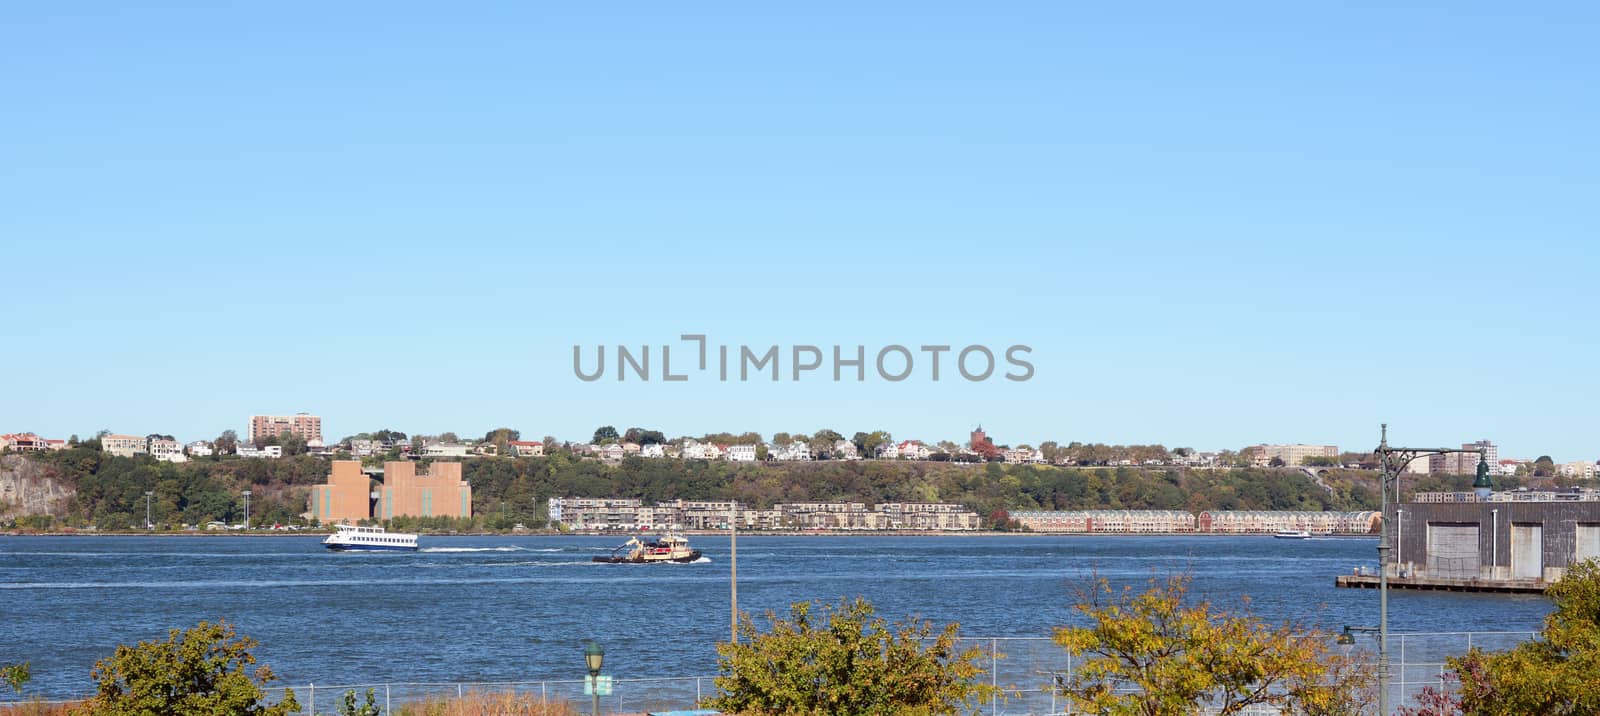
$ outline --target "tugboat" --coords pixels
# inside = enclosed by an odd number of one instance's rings
[[[594,557],[592,561],[600,563],[617,563],[642,564],[672,562],[677,563],[689,563],[698,560],[702,554],[699,550],[690,548],[686,539],[676,535],[667,535],[648,542],[641,541],[638,537],[633,537],[613,551],[611,555]],[[624,555],[623,550],[628,550]]]

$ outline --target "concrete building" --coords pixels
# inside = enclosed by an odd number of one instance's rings
[[[1590,480],[1594,479],[1596,475],[1596,463],[1587,461],[1575,461],[1564,463],[1558,467],[1560,475],[1567,477]]]
[[[1475,451],[1471,453],[1457,453],[1441,455],[1433,455],[1429,457],[1429,471],[1436,474],[1474,474],[1480,457]],[[1460,449],[1474,451],[1480,449],[1485,450],[1484,458],[1493,469],[1500,464],[1497,446],[1486,439],[1475,442],[1462,444]]]
[[[1262,444],[1245,449],[1252,465],[1258,467],[1265,467],[1271,465],[1275,459],[1281,461],[1284,466],[1299,466],[1304,464],[1304,460],[1309,457],[1336,458],[1340,455],[1337,445],[1284,444],[1276,445]]]
[[[103,452],[116,456],[127,457],[146,452],[148,448],[146,437],[114,434],[102,436],[100,439]]]
[[[400,516],[470,518],[472,514],[472,493],[470,484],[462,479],[462,464],[458,462],[435,462],[426,466],[426,472],[419,472],[417,463],[406,461],[394,461],[384,463],[384,474],[373,516],[385,520]]]
[[[193,457],[201,457],[214,455],[215,451],[214,446],[209,442],[202,440],[199,440],[188,443],[185,447],[186,452]]]
[[[371,479],[363,472],[359,461],[349,460],[332,461],[330,476],[325,484],[311,486],[309,516],[323,524],[355,524],[371,517]]]
[[[258,443],[269,437],[278,436],[286,432],[302,438],[308,446],[319,447],[323,445],[322,427],[320,417],[303,413],[290,416],[252,415],[249,420],[249,442]]]

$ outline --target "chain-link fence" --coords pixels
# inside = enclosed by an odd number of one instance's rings
[[[346,692],[353,692],[360,704],[371,689],[376,704],[386,716],[403,705],[506,696],[574,704],[587,713],[592,697],[584,693],[585,679],[504,682],[447,682],[337,683],[292,685],[267,690],[271,700],[278,701],[291,689],[306,716],[337,714]],[[985,705],[983,711],[994,716],[1029,714],[1068,714],[1068,706],[1054,685],[1071,679],[1075,672],[1075,660],[1048,638],[968,638],[962,640],[964,646],[980,648],[983,678],[1006,693]],[[1537,636],[1534,632],[1457,632],[1390,634],[1391,704],[1406,705],[1427,686],[1440,687],[1448,670],[1446,658],[1463,654],[1475,647],[1498,652]],[[633,714],[692,708],[715,692],[714,675],[614,679],[611,694],[599,697],[600,711],[605,714]],[[1360,653],[1377,669],[1377,636],[1361,634],[1355,644],[1334,647],[1347,654]],[[1249,711],[1250,716],[1268,716],[1272,710]]]

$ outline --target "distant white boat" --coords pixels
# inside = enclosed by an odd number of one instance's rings
[[[384,528],[346,525],[336,525],[336,532],[324,540],[323,544],[330,550],[343,551],[418,551],[418,534],[387,533]]]
[[[1274,538],[1279,539],[1308,539],[1312,536],[1308,531],[1302,530],[1286,530],[1274,533]]]

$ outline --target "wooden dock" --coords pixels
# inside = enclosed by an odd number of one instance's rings
[[[1431,590],[1436,591],[1503,593],[1543,593],[1549,585],[1544,581],[1527,579],[1503,580],[1412,577],[1390,577],[1389,584],[1390,589]],[[1379,577],[1375,575],[1341,575],[1336,578],[1336,587],[1374,589],[1379,588]]]

